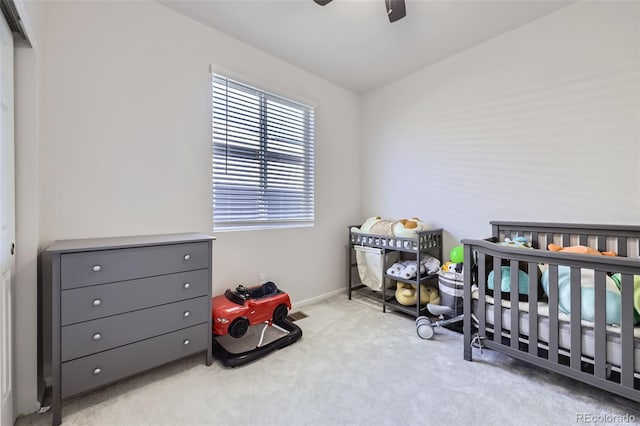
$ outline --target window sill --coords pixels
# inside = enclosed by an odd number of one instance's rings
[[[304,228],[311,228],[315,226],[314,224],[305,223],[303,224],[276,224],[254,225],[232,226],[226,226],[217,228],[215,227],[213,228],[213,232],[218,233],[228,232],[245,231],[251,231],[268,230],[281,229]]]

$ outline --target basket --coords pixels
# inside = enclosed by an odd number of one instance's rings
[[[445,271],[438,271],[438,284],[440,296],[440,305],[450,307],[453,311],[443,316],[447,317],[454,317],[463,313],[463,291],[464,285],[463,276],[461,273]]]
[[[386,260],[382,249],[363,246],[354,246],[356,257],[357,269],[361,282],[373,290],[382,292],[384,283],[389,287],[390,280],[384,278],[384,271],[399,258],[396,252],[387,253]]]

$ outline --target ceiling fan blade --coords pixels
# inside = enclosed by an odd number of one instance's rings
[[[406,11],[405,0],[385,0],[385,4],[389,20],[392,23],[406,16]]]
[[[314,0],[314,2],[322,6],[324,6],[331,2],[333,0]]]

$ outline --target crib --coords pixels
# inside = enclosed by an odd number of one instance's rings
[[[636,278],[634,299],[634,276],[640,276],[640,226],[510,222],[492,221],[492,237],[482,240],[464,239],[464,359],[471,361],[474,347],[488,348],[636,401],[640,402],[640,327],[638,309],[640,277]],[[583,245],[602,251],[610,250],[617,253],[616,257],[548,251],[547,247],[551,242],[562,246]],[[534,248],[512,247],[498,244],[506,238],[525,237]],[[610,289],[613,276],[617,278],[619,295]],[[585,276],[594,278],[587,286]],[[546,283],[546,287],[541,288],[540,282]],[[505,282],[512,283],[505,289]]]

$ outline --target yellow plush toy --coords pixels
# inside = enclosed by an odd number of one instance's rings
[[[397,282],[395,297],[399,304],[407,306],[415,305],[417,300],[417,292],[416,287],[407,283]],[[420,304],[425,305],[429,303],[435,304],[439,304],[440,302],[438,291],[434,288],[421,284],[420,291]]]

